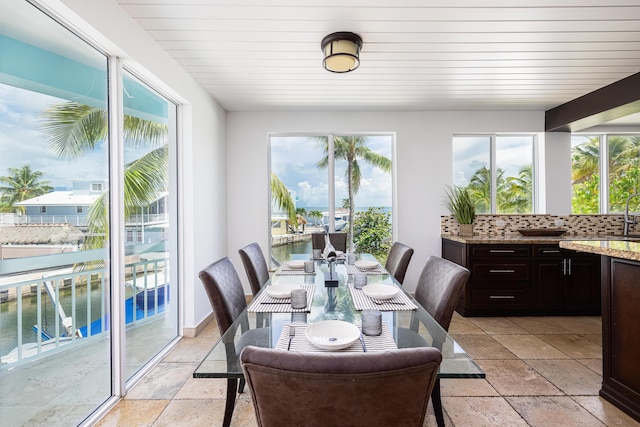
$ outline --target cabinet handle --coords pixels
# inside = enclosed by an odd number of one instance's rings
[[[543,250],[542,253],[560,253],[560,251],[558,250]]]
[[[488,298],[493,299],[515,299],[515,296],[509,295],[492,295]]]
[[[569,275],[573,274],[571,272],[572,267],[571,266],[571,259],[566,260],[568,261],[568,275]]]
[[[511,269],[506,269],[498,270],[490,269],[489,272],[492,273],[515,273],[515,270]]]
[[[562,264],[563,265],[562,270],[562,274],[564,275],[568,274],[566,273],[567,269],[567,260],[565,259],[563,259]]]
[[[515,250],[509,250],[505,249],[505,250],[492,249],[491,248],[490,253],[515,253]]]

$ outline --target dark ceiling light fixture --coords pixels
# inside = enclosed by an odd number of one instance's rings
[[[335,32],[324,37],[321,43],[321,48],[324,54],[323,66],[326,70],[337,73],[345,73],[355,70],[360,65],[359,54],[362,47],[362,38],[355,33],[347,32]]]

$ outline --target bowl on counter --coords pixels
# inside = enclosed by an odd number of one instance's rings
[[[525,229],[518,229],[519,233],[524,236],[558,236],[562,235],[567,232],[567,229],[561,228],[527,228]]]

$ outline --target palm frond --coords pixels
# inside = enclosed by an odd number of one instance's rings
[[[43,133],[49,140],[50,148],[61,158],[76,158],[86,151],[93,150],[98,141],[103,140],[107,133],[107,115],[106,110],[74,102],[69,102],[54,105],[44,111],[41,116]]]

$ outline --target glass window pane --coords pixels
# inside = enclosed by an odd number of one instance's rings
[[[128,379],[178,335],[178,287],[169,285],[177,283],[176,262],[177,229],[175,224],[176,190],[175,180],[176,106],[129,73],[124,74],[124,105],[125,109],[124,126],[125,236],[125,270],[126,346],[126,374]]]
[[[572,135],[571,139],[572,197],[572,214],[595,214],[600,212],[600,168],[599,164],[600,160],[600,137],[592,135]]]
[[[327,140],[326,136],[272,136],[270,140],[271,159],[271,194],[272,198],[271,217],[272,258],[278,264],[286,260],[290,253],[311,253],[311,241],[302,235],[317,232],[323,232],[328,224],[328,175],[326,163],[318,164],[324,159]]]
[[[348,232],[347,243],[348,249],[355,247],[355,251],[370,253],[385,259],[390,247],[392,233],[391,224],[392,190],[392,136],[388,135],[372,136],[355,135],[351,136],[334,136],[336,231]]]
[[[452,150],[453,168],[453,184],[457,186],[468,187],[471,196],[476,203],[476,213],[491,213],[491,190],[490,157],[491,138],[488,136],[455,136],[453,139]]]
[[[496,154],[496,201],[497,213],[533,213],[533,136],[497,136],[495,148]]]
[[[55,413],[55,424],[78,425],[111,396],[111,338],[108,326],[111,288],[104,268],[110,264],[108,242],[91,232],[90,221],[108,217],[108,196],[101,188],[108,188],[107,91],[107,58],[25,1],[0,0],[0,112],[0,193],[1,201],[0,224],[0,299],[7,299],[0,306],[0,397],[3,425],[32,425],[46,423]],[[83,132],[72,133],[74,126]]]
[[[621,213],[625,211],[627,199],[631,196],[640,192],[640,135],[607,135],[608,167],[609,180],[608,184],[609,192],[609,212],[616,213]],[[629,209],[631,213],[636,213],[640,212],[640,197],[635,197],[629,200]]]

